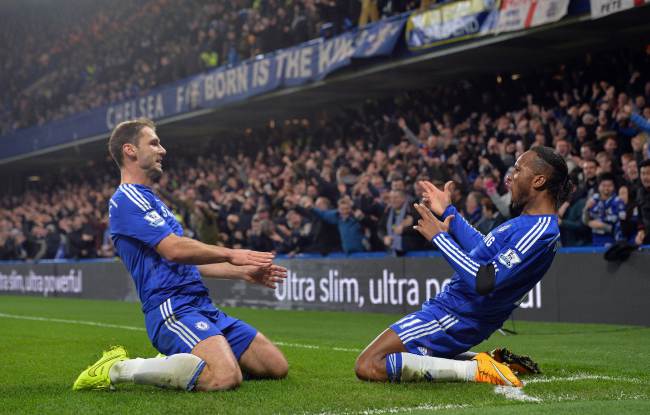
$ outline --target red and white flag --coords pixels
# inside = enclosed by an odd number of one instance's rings
[[[495,31],[498,33],[520,30],[545,24],[558,21],[567,14],[569,0],[502,0],[500,9],[498,22]]]

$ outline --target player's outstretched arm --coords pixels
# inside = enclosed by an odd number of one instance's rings
[[[481,260],[465,250],[457,244],[447,231],[449,227],[449,217],[443,222],[439,221],[423,204],[416,204],[415,207],[422,217],[414,228],[439,248],[444,257],[460,277],[480,295],[487,295],[497,287],[504,285],[521,274],[521,270],[527,268],[539,255],[544,253],[559,238],[559,234],[545,233],[551,219],[540,219],[540,222],[527,232],[515,235],[513,244],[506,245],[492,258],[485,260]]]
[[[155,248],[160,255],[169,261],[184,264],[202,265],[226,262],[236,265],[267,266],[271,264],[274,256],[272,253],[238,249],[233,249],[206,244],[186,237],[181,237],[172,233],[160,241]]]
[[[539,256],[549,252],[547,248],[555,242],[559,236],[555,237],[549,234],[535,240],[535,236],[529,237],[531,244],[522,243],[516,246],[511,244],[504,246],[494,257],[487,260],[481,260],[464,251],[445,233],[441,233],[433,237],[432,241],[441,249],[443,255],[454,269],[470,286],[474,287],[478,295],[488,295],[499,287],[505,286],[519,278],[526,275],[526,270],[530,270]]]
[[[198,266],[199,271],[203,277],[211,278],[243,280],[254,284],[258,284],[275,289],[279,283],[286,279],[287,273],[287,269],[281,266],[274,264],[266,266],[238,266],[227,263],[219,263],[217,264],[207,264]]]
[[[454,184],[451,180],[446,183],[443,190],[439,189],[429,181],[420,181],[419,183],[424,190],[423,194],[425,204],[431,211],[444,220],[450,216],[454,216],[454,220],[450,221],[449,232],[464,249],[469,251],[481,241],[484,236],[472,226],[458,213],[456,209],[451,203],[451,195]]]

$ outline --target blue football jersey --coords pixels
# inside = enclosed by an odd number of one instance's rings
[[[611,226],[611,231],[600,229],[592,229],[592,244],[596,246],[601,246],[613,243],[618,240],[624,239],[621,226],[621,220],[626,220],[626,210],[625,203],[618,196],[613,195],[606,200],[602,200],[599,194],[595,194],[591,197],[594,202],[594,206],[588,210],[590,220],[598,220]]]
[[[524,215],[511,219],[484,236],[463,219],[454,207],[450,205],[444,213],[443,218],[454,215],[449,231],[438,234],[431,239],[455,271],[450,283],[433,299],[428,303],[436,304],[460,317],[466,317],[483,325],[489,330],[499,327],[545,274],[553,261],[559,242],[559,228],[556,215]],[[495,271],[495,282],[494,289],[486,295],[478,294],[476,288],[476,276],[480,266],[493,264]]]
[[[161,304],[170,297],[177,295],[206,295],[208,291],[201,279],[197,266],[174,263],[160,256],[155,250],[155,246],[166,237],[173,233],[179,236],[183,236],[183,229],[171,212],[160,199],[156,197],[149,187],[137,184],[121,184],[109,201],[109,230],[117,253],[132,276],[142,304],[142,309],[145,313]]]

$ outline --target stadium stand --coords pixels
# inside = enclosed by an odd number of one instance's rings
[[[646,51],[624,50],[585,55],[580,59],[506,77],[468,79],[429,90],[413,91],[378,101],[368,101],[361,107],[328,112],[303,119],[270,120],[265,128],[244,131],[237,139],[211,138],[203,149],[174,149],[157,190],[174,209],[192,237],[211,243],[265,250],[287,254],[374,251],[387,251],[396,255],[432,248],[409,230],[414,217],[408,202],[420,197],[417,180],[428,179],[439,185],[450,179],[458,184],[453,198],[469,222],[485,232],[510,216],[504,178],[519,154],[534,145],[551,145],[567,160],[576,188],[571,200],[560,208],[563,245],[568,246],[590,245],[602,239],[649,243],[644,228],[648,223],[650,176],[648,145],[643,131],[650,116],[650,57]],[[45,179],[24,192],[0,198],[0,259],[89,258],[114,255],[106,229],[106,204],[117,182],[115,167],[107,160],[53,179]],[[611,174],[615,184],[611,198],[599,198],[599,181]],[[618,207],[614,217],[606,208],[614,203]]]
[[[40,125],[113,102],[140,96],[155,87],[222,65],[233,65],[245,59],[306,41],[319,36],[332,36],[355,25],[361,9],[360,2],[325,0],[265,1],[244,0],[217,2],[206,0],[155,0],[119,1],[102,4],[72,0],[58,4],[28,4],[14,8],[7,8],[0,31],[0,43],[8,46],[0,51],[1,70],[0,87],[5,93],[0,101],[0,135],[34,125]],[[419,1],[392,0],[377,2],[378,16],[390,15],[421,6]]]

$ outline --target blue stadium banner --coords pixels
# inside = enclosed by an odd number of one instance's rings
[[[442,4],[426,11],[412,14],[406,25],[406,39],[409,50],[417,51],[426,49],[489,34],[493,31],[498,20],[500,0],[462,0],[454,2]]]
[[[75,115],[60,121],[20,130],[0,138],[0,159],[5,159],[57,146],[74,143],[90,137],[106,134],[122,121],[138,117],[145,117],[158,120],[207,108],[216,108],[273,91],[279,88],[297,86],[323,79],[334,72],[349,66],[356,60],[392,55],[398,42],[401,38],[408,14],[404,14],[356,29],[328,39],[316,39],[297,46],[247,60],[235,66],[217,68],[211,71],[199,74],[153,90],[145,95]]]

